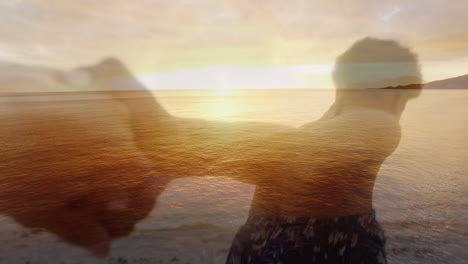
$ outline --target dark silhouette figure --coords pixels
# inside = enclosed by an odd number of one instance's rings
[[[269,170],[271,177],[257,186],[249,218],[234,240],[227,263],[386,263],[384,232],[376,220],[372,202],[373,186],[381,164],[398,146],[401,134],[399,121],[408,100],[419,96],[421,76],[416,55],[395,41],[366,38],[355,43],[337,59],[333,77],[337,88],[335,102],[319,121],[302,126],[302,130],[274,135],[278,152],[289,153],[283,164],[274,170]]]
[[[13,106],[3,115],[2,144],[7,148],[0,160],[4,172],[0,184],[8,190],[0,193],[2,211],[26,226],[45,228],[72,243],[89,249],[97,255],[106,255],[112,239],[129,234],[135,223],[145,217],[166,185],[173,179],[196,176],[227,176],[256,186],[249,218],[235,238],[228,258],[227,263],[324,263],[355,262],[372,263],[385,262],[385,241],[382,230],[376,221],[372,203],[373,184],[380,166],[399,144],[400,136],[399,120],[407,101],[419,94],[418,85],[386,89],[376,89],[419,82],[421,78],[416,56],[394,41],[362,39],[338,58],[334,75],[337,88],[336,101],[320,120],[295,128],[266,123],[210,121],[175,117],[169,114],[147,90],[145,98],[126,98],[124,93],[113,90],[146,90],[118,60],[108,59],[96,65],[77,70],[89,75],[95,89],[108,91],[110,99],[97,104],[89,102],[60,103],[19,108]],[[57,79],[65,85],[71,85],[67,75],[57,73]]]

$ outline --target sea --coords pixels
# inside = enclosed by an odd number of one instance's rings
[[[466,263],[468,259],[468,134],[468,89],[453,90],[424,90],[419,97],[409,102],[401,118],[402,137],[398,147],[381,167],[375,183],[373,203],[378,219],[385,231],[389,263]],[[295,89],[247,90],[207,90],[151,91],[160,103],[174,116],[227,121],[260,121],[296,127],[318,120],[334,101],[336,92],[329,90]],[[157,232],[161,230],[188,230],[201,229],[209,231],[222,229],[237,230],[247,218],[255,186],[224,178],[184,178],[172,181],[160,197],[156,206],[147,218],[136,225],[137,232]],[[11,102],[100,100],[107,99],[106,94],[92,93],[68,94],[64,93],[13,95],[3,96],[0,100]],[[0,233],[17,232],[23,228],[12,220],[5,217],[0,220]],[[183,248],[191,245],[178,245]]]

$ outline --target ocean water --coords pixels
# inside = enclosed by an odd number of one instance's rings
[[[425,90],[418,98],[409,102],[401,118],[402,136],[399,146],[380,168],[374,188],[373,203],[379,221],[385,229],[390,263],[461,263],[468,257],[465,252],[468,226],[468,153],[468,90]],[[217,91],[153,91],[154,96],[171,114],[179,117],[200,118],[209,120],[266,122],[295,127],[318,120],[334,101],[334,91],[322,90],[245,90],[235,91],[221,90]],[[137,225],[138,231],[193,228],[239,228],[247,218],[255,186],[225,178],[213,177],[208,178],[184,178],[172,181],[160,197],[157,204],[148,217]],[[97,93],[77,95],[52,94],[46,95],[10,96],[7,100],[11,102],[50,101],[63,103],[106,99],[106,95]],[[3,230],[21,228],[4,218],[0,223]]]
[[[468,176],[468,165],[465,161],[468,147],[468,108],[467,104],[468,92],[461,90],[425,90],[418,99],[409,102],[401,120],[402,134],[401,142],[396,150],[384,163],[379,172],[374,192],[374,204],[382,221],[426,221],[454,223],[467,223],[468,219],[465,213],[467,208]],[[247,91],[243,90],[234,94],[221,96],[214,94],[198,95],[194,90],[183,96],[175,95],[182,92],[167,92],[161,91],[156,94],[163,106],[176,116],[235,121],[257,121],[278,123],[290,126],[300,126],[318,119],[328,108],[334,99],[334,92],[319,90],[292,90]],[[218,209],[223,210],[228,214],[235,208],[244,207],[248,209],[253,187],[226,179],[182,179],[173,183],[160,200],[160,210],[175,207],[181,212],[190,208],[190,204],[205,204],[203,196],[210,200],[216,197],[221,200],[225,198],[229,200],[234,199],[237,203],[230,208],[221,201]],[[233,186],[232,193],[219,192],[216,196],[217,185],[225,183],[229,186]],[[199,181],[206,182],[206,186],[196,190],[190,188],[192,180],[199,187]],[[186,191],[199,200],[178,199],[178,195],[185,195]],[[219,225],[229,224],[229,221],[215,221]],[[155,218],[164,214],[154,212]]]
[[[401,120],[402,136],[399,146],[381,167],[375,184],[373,202],[379,221],[387,231],[388,247],[400,254],[390,254],[390,263],[406,262],[411,264],[413,255],[426,256],[413,263],[456,263],[468,257],[463,248],[467,247],[468,213],[468,122],[468,92],[464,90],[425,90],[420,97],[408,103]],[[334,99],[334,92],[321,90],[309,91],[295,90],[257,91],[241,91],[236,94],[220,96],[215,94],[201,97],[195,94],[182,97],[176,96],[165,96],[161,91],[160,102],[174,115],[186,117],[198,117],[217,120],[241,120],[275,122],[290,126],[299,126],[318,119],[328,108]],[[158,207],[151,213],[152,217],[139,224],[139,228],[148,228],[152,226],[172,227],[208,223],[219,226],[240,226],[245,220],[249,209],[254,187],[227,179],[206,179],[191,178],[174,181],[159,200]],[[403,254],[409,248],[413,248],[413,253]]]

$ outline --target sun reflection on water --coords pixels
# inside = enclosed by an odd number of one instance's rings
[[[220,95],[216,95],[217,98],[213,101],[209,103],[206,105],[205,114],[207,118],[214,119],[218,119],[226,120],[231,118],[235,115],[238,110],[238,106],[236,102],[229,96],[222,94]]]

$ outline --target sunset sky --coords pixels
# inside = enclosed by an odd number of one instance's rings
[[[272,0],[142,0],[138,1],[118,0],[86,0],[74,1],[52,0],[5,0],[0,2],[0,61],[39,65],[67,69],[86,64],[93,64],[106,57],[116,57],[122,60],[147,84],[154,89],[225,89],[248,88],[333,88],[330,75],[336,57],[357,40],[367,36],[397,40],[418,53],[425,81],[429,81],[468,74],[468,2],[464,0],[398,0],[390,1],[356,0],[352,1]]]

